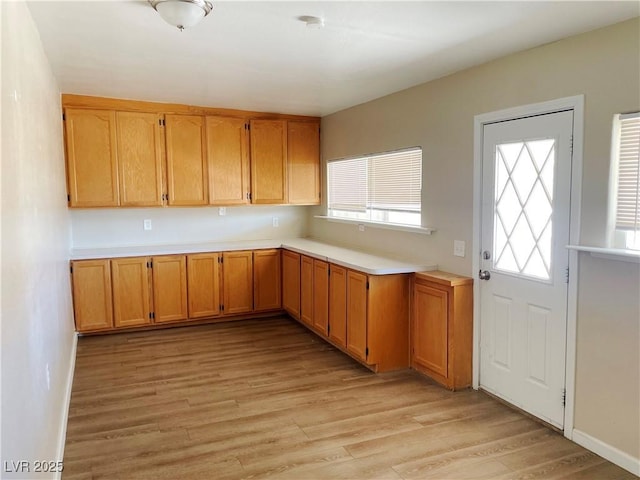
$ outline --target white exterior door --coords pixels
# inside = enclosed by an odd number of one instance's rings
[[[561,429],[564,422],[565,365],[566,345],[568,252],[565,247],[569,242],[571,169],[571,145],[573,126],[573,111],[555,113],[484,125],[483,143],[481,237],[480,288],[480,387]]]

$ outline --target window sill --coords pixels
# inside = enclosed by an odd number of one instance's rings
[[[330,222],[349,224],[356,226],[360,226],[372,228],[391,230],[409,232],[428,235],[430,235],[437,230],[430,227],[421,227],[408,225],[390,224],[365,220],[349,219],[345,219],[319,215],[314,216],[314,218],[324,219]]]
[[[625,249],[596,247],[576,245],[568,245],[567,248],[571,250],[586,252],[590,253],[592,257],[609,259],[610,260],[621,261],[631,263],[640,263],[640,251]]]

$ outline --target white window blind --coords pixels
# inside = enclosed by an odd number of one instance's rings
[[[397,224],[420,225],[422,166],[422,148],[409,149],[348,159],[335,160],[328,163],[328,216],[358,219]]]
[[[617,140],[618,159],[617,170],[616,217],[616,229],[623,230],[640,231],[640,112],[632,114],[619,115],[619,136]]]

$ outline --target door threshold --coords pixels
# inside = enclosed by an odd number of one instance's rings
[[[532,414],[509,402],[486,390],[481,386],[479,386],[479,390],[490,397],[502,404],[515,411],[548,428],[554,431],[559,434],[564,436],[564,430]]]

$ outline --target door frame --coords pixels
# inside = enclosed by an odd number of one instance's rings
[[[472,388],[479,389],[480,360],[480,286],[477,280],[477,273],[480,269],[482,190],[482,174],[484,125],[492,123],[545,114],[555,113],[560,111],[573,110],[573,141],[571,175],[570,210],[569,244],[574,245],[579,244],[582,179],[584,125],[584,94],[544,102],[520,106],[474,116],[473,230],[472,269],[474,299],[473,345]],[[578,252],[574,250],[569,250],[569,276],[567,300],[567,325],[565,378],[566,400],[564,416],[564,436],[572,440],[574,419],[576,348],[578,254]]]

